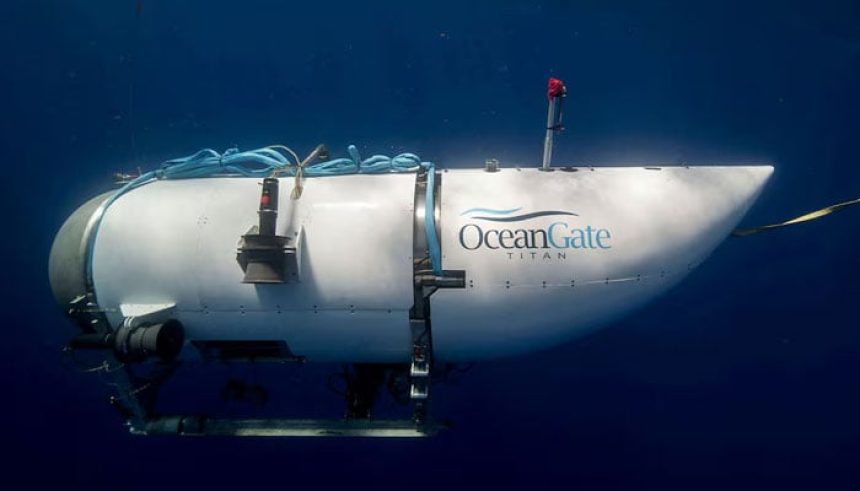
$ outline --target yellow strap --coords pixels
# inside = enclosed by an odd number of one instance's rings
[[[860,198],[840,203],[817,210],[811,212],[783,222],[756,227],[751,228],[739,229],[734,230],[731,236],[740,237],[744,237],[768,230],[805,222],[817,219],[853,205],[860,204]]]

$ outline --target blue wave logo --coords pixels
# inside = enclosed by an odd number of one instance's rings
[[[549,210],[513,215],[523,209],[519,208],[507,209],[475,208],[468,209],[461,213],[461,216],[467,216],[471,219],[495,222],[516,222],[530,220],[536,218],[550,216],[580,216],[572,212],[556,210]]]

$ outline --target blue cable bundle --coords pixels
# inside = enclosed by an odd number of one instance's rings
[[[199,178],[217,175],[233,175],[260,178],[276,175],[293,176],[298,172],[300,162],[295,153],[287,147],[279,146],[271,146],[251,151],[240,152],[234,147],[221,154],[211,149],[204,149],[186,157],[169,160],[161,164],[160,168],[143,174],[127,184],[116,193],[116,198],[135,188],[154,180]],[[354,174],[358,173],[367,174],[415,172],[419,167],[434,168],[432,163],[422,161],[416,154],[404,153],[391,158],[383,155],[375,155],[367,159],[362,160],[355,146],[351,144],[347,149],[351,157],[334,159],[305,166],[302,170],[303,176],[314,177]],[[294,163],[288,158],[293,157]]]
[[[144,173],[125,185],[107,200],[105,208],[118,198],[129,191],[155,180],[199,178],[220,175],[262,178],[274,175],[294,176],[298,171],[300,163],[295,153],[287,147],[279,146],[270,146],[255,150],[240,153],[237,148],[230,148],[222,154],[212,149],[203,149],[189,156],[165,161],[158,169]],[[420,167],[433,170],[433,164],[429,162],[422,162],[417,155],[409,153],[400,154],[392,158],[382,155],[375,155],[362,161],[355,145],[348,146],[349,158],[340,158],[305,166],[302,170],[303,175],[309,177],[317,177],[363,173],[368,174],[414,172]],[[294,159],[294,163],[289,160],[290,155]]]
[[[411,153],[403,153],[392,158],[382,155],[375,155],[362,161],[357,149],[353,144],[348,147],[349,158],[340,158],[307,166],[302,170],[305,176],[324,176],[363,173],[368,174],[414,172],[421,166],[432,169],[432,163],[422,163],[420,158],[416,155]],[[295,175],[295,167],[286,170],[286,175]]]
[[[144,173],[126,184],[104,202],[96,212],[97,218],[88,237],[86,261],[86,278],[89,283],[92,277],[92,252],[101,218],[112,203],[127,192],[156,180],[200,178],[219,175],[261,178],[277,175],[294,176],[299,172],[308,177],[319,177],[354,174],[369,174],[414,172],[423,167],[428,173],[425,216],[426,232],[434,274],[441,274],[441,253],[436,231],[433,199],[434,165],[430,162],[424,162],[415,154],[405,153],[392,157],[377,154],[363,161],[356,147],[352,144],[348,148],[349,157],[335,159],[308,165],[299,169],[300,161],[297,155],[288,147],[277,145],[244,152],[232,147],[221,154],[211,149],[203,149],[189,156],[165,161],[158,169]]]

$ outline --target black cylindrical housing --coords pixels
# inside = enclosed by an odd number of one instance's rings
[[[184,330],[182,324],[174,318],[161,324],[133,327],[122,326],[115,332],[114,345],[115,354],[120,361],[127,362],[139,362],[155,356],[165,360],[174,359],[180,352],[184,342]]]
[[[111,334],[99,333],[85,333],[72,338],[68,344],[68,347],[74,349],[103,349],[111,347],[113,340]]]
[[[260,201],[259,216],[259,235],[272,236],[276,235],[276,227],[278,207],[279,187],[279,182],[277,178],[265,178],[263,181],[263,187]]]

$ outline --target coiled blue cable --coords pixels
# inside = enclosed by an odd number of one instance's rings
[[[299,163],[290,161],[289,156],[295,157],[288,148],[280,146],[270,146],[255,150],[242,152],[233,147],[221,154],[211,149],[204,149],[185,157],[165,161],[155,170],[144,173],[125,185],[107,199],[96,212],[87,238],[85,258],[87,285],[92,286],[92,254],[99,226],[106,210],[120,197],[134,189],[157,180],[199,178],[221,175],[262,178],[274,175],[295,176]],[[354,174],[371,174],[415,172],[420,168],[426,169],[428,176],[425,213],[425,228],[432,268],[435,274],[441,274],[441,250],[436,232],[434,197],[435,169],[432,162],[422,162],[417,155],[410,153],[399,154],[392,158],[384,155],[374,155],[363,161],[356,147],[351,144],[348,148],[349,157],[311,164],[302,168],[303,176],[319,177]]]

